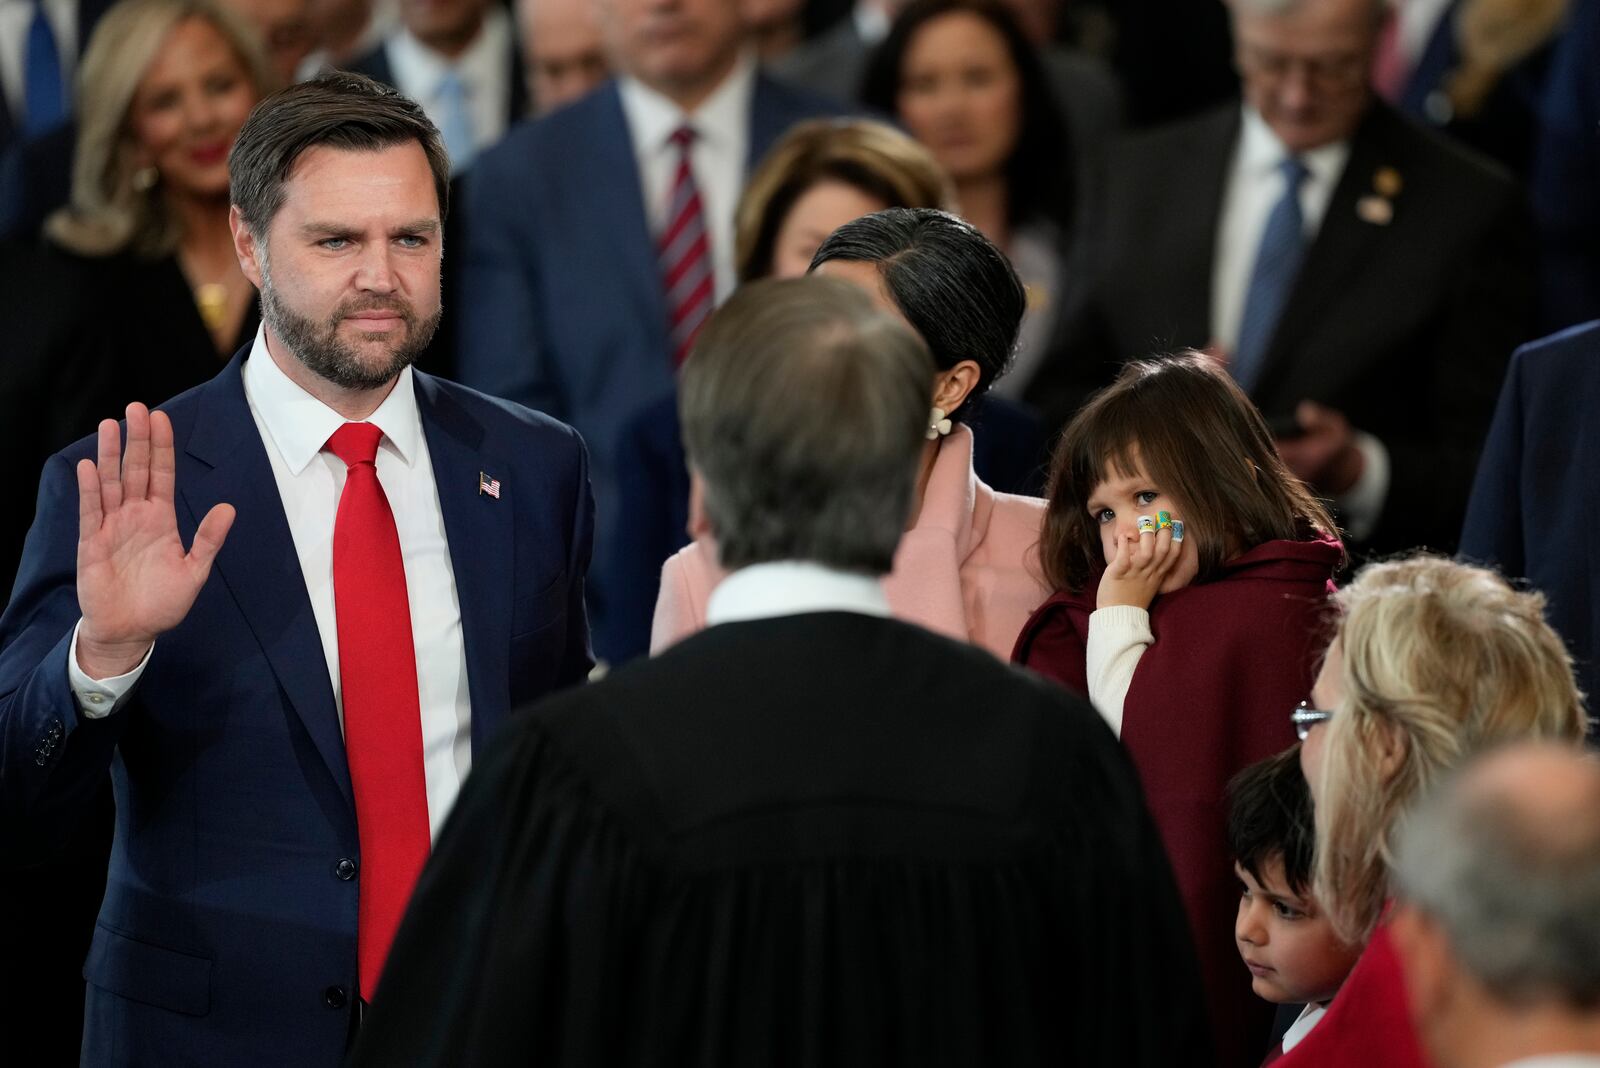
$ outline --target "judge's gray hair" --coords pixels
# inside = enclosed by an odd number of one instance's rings
[[[1546,744],[1520,746],[1491,755],[1447,781],[1405,820],[1399,836],[1395,877],[1400,896],[1438,922],[1462,968],[1505,1004],[1518,1007],[1557,1004],[1583,1013],[1600,1009],[1600,762],[1576,749]],[[1511,761],[1525,762],[1517,791],[1500,782]]]
[[[809,278],[754,283],[741,288],[709,321],[684,368],[680,389],[681,420],[688,461],[703,481],[705,512],[717,541],[721,566],[730,570],[764,562],[795,559],[872,575],[887,574],[910,512],[917,466],[928,423],[935,367],[924,345],[904,324],[876,308],[863,290],[839,279]]]
[[[1234,17],[1241,13],[1267,16],[1287,14],[1308,3],[1327,2],[1327,0],[1224,0]],[[1381,25],[1387,17],[1392,5],[1391,0],[1367,0],[1375,24]]]

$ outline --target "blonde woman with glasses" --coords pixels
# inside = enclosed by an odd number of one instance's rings
[[[1315,801],[1317,846],[1314,889],[1343,939],[1368,948],[1314,1030],[1277,1062],[1277,1068],[1360,1065],[1364,1068],[1422,1068],[1426,1063],[1411,1028],[1398,961],[1383,922],[1392,892],[1393,843],[1401,823],[1419,800],[1451,770],[1478,752],[1522,739],[1581,744],[1587,722],[1565,645],[1544,620],[1542,596],[1514,590],[1493,572],[1426,555],[1368,566],[1337,598],[1342,615],[1308,703],[1290,713],[1303,738],[1301,760]]]

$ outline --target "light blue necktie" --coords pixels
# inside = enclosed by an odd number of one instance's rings
[[[452,174],[458,173],[467,167],[475,156],[476,148],[466,86],[454,69],[445,73],[438,83],[437,94],[440,111],[440,132],[450,159]]]
[[[32,138],[54,129],[66,119],[66,95],[61,61],[53,28],[45,12],[43,0],[34,0],[34,14],[27,33],[24,64],[24,135]]]
[[[1298,191],[1310,173],[1298,158],[1288,157],[1278,166],[1286,184],[1283,195],[1268,217],[1253,267],[1231,368],[1236,381],[1248,392],[1256,385],[1287,298],[1294,284],[1305,249],[1304,223]]]

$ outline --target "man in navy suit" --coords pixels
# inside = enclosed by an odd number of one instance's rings
[[[572,105],[510,132],[500,144],[481,155],[464,181],[466,217],[462,292],[472,295],[473,310],[461,317],[458,362],[461,381],[568,421],[581,431],[592,450],[598,506],[597,537],[603,546],[617,510],[614,456],[620,429],[634,411],[668,393],[685,338],[671,336],[675,311],[700,319],[734,287],[733,213],[747,171],[796,120],[835,112],[838,106],[778,85],[760,74],[744,47],[738,0],[603,0],[600,20],[621,77]],[[707,237],[706,256],[689,264],[691,274],[710,269],[709,299],[691,309],[675,308],[660,238],[671,231],[684,161],[698,197],[697,220],[689,229]],[[591,585],[590,609],[600,656],[608,656],[605,575]]]
[[[152,412],[129,405],[124,451],[116,422],[48,461],[16,588],[0,624],[0,845],[14,853],[59,841],[98,781],[111,769],[118,820],[106,895],[86,965],[85,1064],[337,1065],[376,979],[413,879],[475,758],[511,708],[584,678],[591,665],[583,603],[592,511],[581,439],[556,421],[412,370],[436,323],[448,164],[439,135],[414,103],[359,76],[333,75],[269,97],[241,130],[231,158],[234,239],[243,271],[262,291],[264,330],[214,379]]]
[[[1593,710],[1600,683],[1600,551],[1595,546],[1594,517],[1600,513],[1600,429],[1592,415],[1600,406],[1600,321],[1579,325],[1523,347],[1513,355],[1476,474],[1460,544],[1460,556],[1496,566],[1509,576],[1525,578],[1547,598],[1547,616],[1572,651],[1580,684]]]

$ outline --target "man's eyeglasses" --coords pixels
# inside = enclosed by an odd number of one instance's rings
[[[1250,45],[1242,45],[1237,52],[1238,63],[1246,72],[1275,82],[1284,80],[1298,70],[1311,85],[1326,91],[1339,91],[1352,89],[1364,83],[1368,76],[1370,61],[1365,52],[1339,53],[1315,57],[1298,57]]]
[[[1313,726],[1331,719],[1334,714],[1333,710],[1322,710],[1311,708],[1308,701],[1301,701],[1291,714],[1291,721],[1295,728],[1298,738],[1302,741],[1306,740]]]

